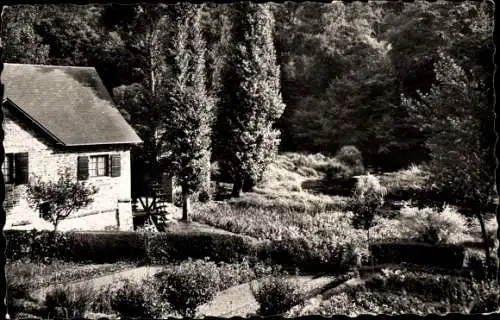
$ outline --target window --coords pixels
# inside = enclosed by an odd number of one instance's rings
[[[28,153],[25,152],[21,153],[9,153],[5,154],[5,159],[2,165],[2,172],[4,176],[4,180],[5,184],[13,184],[20,185],[28,183],[29,169]]]
[[[108,172],[109,162],[108,155],[101,155],[97,156],[92,156],[90,157],[89,170],[89,176],[92,177],[108,176]]]
[[[2,165],[2,172],[4,176],[4,180],[5,184],[12,184],[14,181],[14,171],[15,173],[14,163],[13,158],[14,160],[14,155],[12,154],[5,154],[5,159]]]
[[[90,177],[102,177],[106,176],[113,177],[119,177],[121,174],[121,158],[120,154],[107,154],[103,155],[88,156],[86,155],[77,157],[77,176],[78,180],[86,180]]]

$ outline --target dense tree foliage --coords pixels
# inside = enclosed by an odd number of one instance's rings
[[[418,99],[403,98],[403,104],[407,106],[410,116],[414,117],[420,129],[428,132],[427,145],[430,151],[431,157],[430,166],[431,178],[429,182],[440,195],[443,201],[451,201],[466,208],[471,208],[474,215],[478,217],[483,235],[487,261],[489,261],[489,246],[483,217],[486,207],[494,196],[495,179],[494,174],[495,168],[493,151],[494,145],[482,139],[481,131],[493,126],[494,116],[493,111],[488,104],[487,93],[481,89],[482,81],[473,75],[467,75],[463,68],[447,55],[440,53],[434,69],[436,75],[436,79],[428,93],[417,92]]]
[[[210,165],[211,133],[213,118],[213,104],[206,87],[205,59],[206,47],[201,30],[201,7],[196,5],[186,4],[178,9],[176,28],[172,43],[166,54],[166,58],[171,61],[169,76],[163,83],[165,94],[168,100],[162,112],[162,117],[160,143],[160,160],[164,165],[164,170],[172,173],[182,188],[183,202],[183,219],[187,220],[189,212],[189,197],[207,183]]]
[[[356,145],[366,157],[366,165],[395,170],[412,162],[428,161],[428,148],[425,145],[426,135],[414,128],[406,109],[400,106],[400,93],[415,98],[417,89],[426,93],[435,77],[433,65],[438,60],[438,49],[455,59],[466,72],[473,70],[486,87],[492,87],[493,49],[491,38],[493,3],[465,1],[454,3],[449,1],[398,3],[397,2],[343,3],[292,2],[269,4],[277,22],[271,32],[277,53],[277,63],[280,66],[281,91],[286,108],[278,124],[282,132],[282,149],[334,153],[345,144]],[[6,62],[96,65],[108,88],[121,87],[115,91],[120,107],[147,143],[134,153],[140,162],[156,160],[155,150],[159,149],[154,139],[158,107],[153,87],[158,84],[158,39],[167,39],[172,35],[159,38],[159,33],[167,32],[172,21],[164,21],[167,31],[158,28],[160,19],[174,10],[175,5],[120,5],[121,4],[74,6],[74,5],[11,6],[5,13],[3,30]],[[207,4],[201,14],[201,32],[207,42],[206,73],[210,96],[220,97],[219,91],[223,89],[221,76],[233,44],[230,32],[234,20],[234,4]],[[491,131],[485,139],[495,139]],[[493,101],[493,95],[488,96],[490,106]]]
[[[73,213],[87,206],[93,202],[93,196],[98,192],[97,188],[80,181],[76,181],[71,174],[71,170],[67,169],[66,172],[59,174],[59,178],[55,181],[43,181],[40,177],[36,176],[27,183],[26,193],[29,205],[35,210],[39,211],[41,218],[52,224],[54,228],[54,232],[56,231],[60,221],[68,217]]]
[[[228,171],[234,182],[233,195],[238,197],[245,181],[250,185],[260,180],[267,165],[276,151],[279,143],[279,131],[274,128],[274,122],[280,118],[285,106],[282,101],[280,90],[280,79],[279,66],[276,61],[272,32],[274,24],[273,16],[267,5],[249,3],[233,5],[233,26],[231,31],[232,49],[226,66],[222,74],[223,88],[221,89],[216,137],[216,147],[217,159],[223,171]]]

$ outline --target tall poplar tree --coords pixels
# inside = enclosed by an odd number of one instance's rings
[[[211,131],[213,119],[213,105],[212,100],[207,91],[205,63],[206,45],[201,29],[201,6],[192,4],[178,4],[176,11],[177,18],[172,46],[166,56],[169,61],[170,77],[164,81],[168,96],[168,103],[163,111],[164,119],[161,139],[161,162],[176,178],[176,182],[182,187],[183,207],[182,219],[187,221],[189,213],[189,202],[191,195],[206,183],[210,160],[211,148]]]
[[[252,3],[236,3],[233,8],[233,21],[232,36],[233,50],[223,75],[224,86],[221,97],[218,118],[216,149],[221,170],[227,170],[232,177],[234,182],[232,196],[239,197],[245,181],[249,189],[260,180],[267,165],[277,150],[280,132],[273,127],[275,123],[283,113],[285,107],[280,92],[280,70],[276,60],[276,54],[273,41],[274,19],[268,5]]]

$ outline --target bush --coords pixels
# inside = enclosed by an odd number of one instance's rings
[[[259,313],[261,316],[280,315],[286,312],[291,308],[304,300],[305,294],[300,289],[299,284],[291,279],[273,276],[272,276],[261,281],[256,289],[252,287],[252,293],[259,304]]]
[[[29,281],[34,275],[37,270],[30,265],[22,264],[16,264],[15,268],[11,267],[11,264],[7,264],[6,267],[10,267],[6,272],[6,285],[7,289],[6,300],[9,311],[12,316],[18,313],[18,312],[25,311],[19,308],[18,301],[23,300],[30,300],[30,293],[32,289],[31,285]]]
[[[206,202],[210,201],[210,192],[205,190],[203,190],[198,193],[198,201],[202,203],[206,203]]]
[[[352,222],[355,228],[361,228],[367,231],[368,242],[370,240],[369,235],[369,229],[373,226],[375,213],[383,205],[385,196],[387,192],[386,188],[381,185],[376,177],[369,174],[368,175],[359,177],[358,181],[357,181],[355,190],[351,200],[350,207],[354,214]]]
[[[461,269],[464,263],[465,249],[463,246],[446,244],[438,245],[432,245],[423,243],[401,242],[401,240],[390,241],[386,240],[370,244],[370,251],[375,260],[378,264],[395,263],[407,262],[416,264],[432,266],[450,269]]]
[[[279,272],[280,270],[279,266],[267,266],[261,262],[251,265],[247,259],[245,259],[240,263],[230,263],[230,264],[222,262],[217,265],[219,274],[219,281],[218,290],[221,291],[240,284],[249,282],[255,279],[272,274],[274,272]],[[183,262],[188,264],[189,262]]]
[[[42,262],[49,263],[54,260],[95,262],[99,263],[112,262],[127,260],[133,261],[142,260],[144,255],[144,241],[139,233],[131,232],[116,232],[112,231],[94,232],[54,232],[46,230],[34,230],[29,231],[19,230],[6,230],[5,233],[7,240],[6,258],[14,260],[20,260],[22,259],[34,262]]]
[[[471,276],[476,279],[483,280],[487,278],[487,277],[492,278],[496,277],[496,271],[497,269],[496,264],[497,258],[495,253],[491,253],[491,257],[489,260],[489,265],[488,265],[483,251],[472,250],[468,250],[466,255],[466,259],[465,266]]]
[[[366,287],[370,289],[391,291],[396,293],[405,292],[424,297],[426,301],[447,301],[452,305],[458,306],[463,310],[468,310],[474,312],[490,312],[498,310],[499,289],[498,284],[493,281],[487,282],[483,281],[479,282],[464,278],[447,275],[431,274],[419,272],[414,272],[406,270],[392,270],[384,269],[382,274],[376,276],[366,282]]]
[[[450,207],[445,207],[443,211],[439,212],[430,208],[418,209],[410,207],[404,207],[401,209],[400,222],[400,227],[406,237],[415,241],[434,244],[455,243],[459,243],[464,239],[464,235],[468,232],[466,219],[459,213]]]
[[[328,167],[324,176],[323,181],[326,191],[333,193],[337,193],[343,195],[349,195],[354,187],[356,182],[354,171],[350,167],[343,163],[333,161]]]
[[[139,283],[134,282],[127,279],[123,279],[116,290],[108,290],[113,293],[110,300],[110,304],[111,308],[123,317],[161,318],[165,316],[169,309],[168,305],[161,300],[158,291],[158,287],[154,281],[147,279]]]
[[[158,288],[161,298],[167,301],[172,309],[184,316],[189,316],[193,317],[196,313],[197,307],[212,300],[218,291],[220,280],[220,274],[215,263],[199,260],[197,261],[191,261],[167,269],[155,275],[159,287]]]
[[[336,159],[343,164],[347,165],[352,171],[354,175],[360,175],[365,173],[365,169],[363,164],[363,160],[361,152],[354,146],[347,145],[343,147],[339,150],[335,156]]]
[[[116,232],[110,231],[108,232],[72,232],[69,236],[69,248],[68,257],[74,261],[87,261],[97,263],[101,263],[123,261],[140,261],[144,260],[145,244],[144,237],[142,234],[134,232]]]
[[[315,241],[302,238],[286,238],[281,240],[269,241],[262,245],[259,254],[262,260],[267,260],[274,264],[298,268],[303,271],[314,272],[329,272],[342,273],[346,272],[357,264],[357,256],[353,245],[349,243],[342,244],[338,243],[333,243],[328,239],[319,240]]]
[[[56,287],[47,293],[45,299],[44,304],[49,317],[64,317],[68,318],[79,317],[83,317],[86,311],[88,311],[91,304],[94,298],[95,293],[93,289],[90,285],[82,285],[75,287],[61,285]]]
[[[7,259],[16,260],[27,260],[35,262],[50,263],[51,261],[67,254],[68,240],[68,233],[56,233],[46,230],[38,230],[34,229],[29,231],[19,230],[5,230],[4,233],[7,240],[6,252],[5,253]]]
[[[239,261],[245,257],[256,255],[253,243],[247,238],[233,234],[201,232],[180,232],[178,233],[163,233],[149,234],[147,237],[147,250],[146,255],[149,263],[160,264],[175,261],[181,261],[188,258],[199,259],[209,257],[213,260],[231,262]]]

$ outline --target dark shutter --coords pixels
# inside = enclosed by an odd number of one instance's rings
[[[14,155],[15,171],[15,184],[17,185],[24,184],[28,183],[29,175],[29,168],[28,153],[17,153]]]
[[[119,177],[121,173],[121,159],[120,154],[113,154],[115,155],[111,155],[111,177]]]
[[[78,161],[77,166],[78,164],[77,172],[77,176],[78,180],[87,180],[89,177],[89,161],[88,156],[78,156]]]

